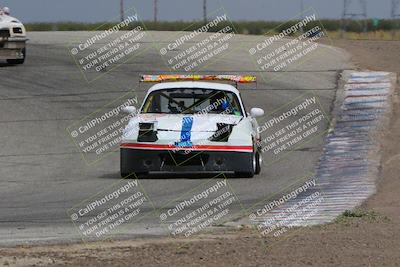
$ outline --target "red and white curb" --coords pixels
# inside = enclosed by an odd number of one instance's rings
[[[380,164],[380,134],[385,131],[390,117],[391,107],[391,96],[396,78],[395,74],[386,72],[372,72],[368,71],[362,72],[346,71],[342,74],[343,90],[338,91],[336,110],[334,111],[335,119],[327,136],[322,155],[319,162],[312,185],[295,192],[295,196],[288,194],[283,201],[267,201],[275,205],[266,204],[263,208],[253,211],[249,217],[251,224],[261,225],[260,229],[267,229],[272,226],[278,227],[297,226],[307,226],[331,222],[345,211],[355,208],[375,192],[375,186]],[[274,206],[271,210],[267,208]]]

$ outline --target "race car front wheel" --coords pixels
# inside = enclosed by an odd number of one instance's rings
[[[126,154],[128,152],[125,150],[121,150],[120,161],[120,172],[121,178],[133,179],[140,178],[145,178],[148,176],[148,172],[142,169],[141,170],[133,168],[132,167],[132,157],[128,157],[130,156]]]
[[[260,174],[261,170],[262,163],[263,159],[262,161],[262,156],[258,151],[256,152],[255,153],[255,161],[256,159],[255,165],[256,163],[255,168],[255,172],[253,172],[257,175]]]
[[[259,152],[258,151],[254,151],[256,152],[253,152],[251,157],[251,161],[248,162],[248,166],[245,166],[247,170],[247,171],[236,172],[235,175],[238,178],[250,178],[254,177],[255,174],[259,174],[261,172],[261,168],[262,158]]]

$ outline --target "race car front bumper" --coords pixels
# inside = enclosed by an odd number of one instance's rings
[[[24,57],[23,49],[26,47],[26,40],[28,39],[22,38],[11,38],[7,39],[0,39],[0,58],[1,60],[6,59],[23,59]]]
[[[121,174],[142,173],[226,173],[247,172],[251,172],[252,152],[224,151],[194,151],[158,150],[147,150],[126,148],[120,147],[121,159]]]

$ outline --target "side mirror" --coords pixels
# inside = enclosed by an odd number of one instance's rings
[[[264,115],[264,110],[260,108],[252,108],[250,111],[250,115],[254,118],[260,117]]]
[[[122,109],[121,111],[128,114],[136,114],[137,110],[134,106],[127,106],[123,108]]]

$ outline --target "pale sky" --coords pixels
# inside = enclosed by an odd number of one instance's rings
[[[0,0],[0,6],[9,6],[13,15],[24,22],[44,22],[65,21],[90,22],[109,21],[119,17],[119,0]],[[218,8],[222,5],[226,10],[229,17],[233,20],[283,20],[295,17],[300,13],[300,0],[208,0],[208,8],[210,12]],[[202,6],[203,0],[159,0],[159,20],[194,20],[202,18]],[[340,18],[343,10],[343,0],[303,0],[305,8],[312,7],[316,10],[320,18],[331,18],[335,19]],[[391,13],[391,0],[367,0],[368,4],[368,17],[389,18]],[[125,4],[126,8],[135,7],[142,20],[151,20],[153,17],[153,0],[125,0]],[[356,4],[359,0],[353,0]]]

